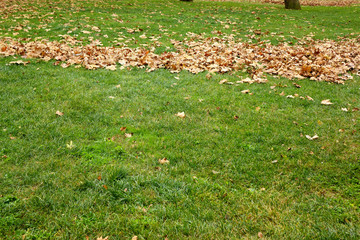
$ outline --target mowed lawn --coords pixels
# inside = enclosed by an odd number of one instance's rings
[[[135,236],[141,239],[360,239],[360,77],[355,75],[343,85],[304,79],[295,81],[275,76],[265,75],[268,80],[266,84],[218,84],[223,79],[234,82],[249,76],[243,71],[226,74],[191,73],[184,71],[174,74],[164,69],[148,72],[144,69],[133,68],[111,71],[103,69],[89,70],[72,66],[64,69],[54,60],[46,62],[36,59],[21,59],[30,62],[27,66],[8,64],[22,58],[18,56],[0,57],[0,239],[102,239],[131,239]],[[66,34],[77,38],[84,44],[97,39],[105,46],[156,48],[157,52],[174,51],[171,39],[181,40],[189,37],[189,32],[210,37],[234,34],[234,38],[255,43],[266,40],[274,44],[285,42],[295,44],[300,38],[329,39],[358,38],[360,33],[360,7],[303,7],[301,11],[287,11],[280,5],[224,2],[136,1],[28,1],[19,2],[1,1],[0,37],[59,40]],[[265,33],[254,37],[254,30]],[[330,98],[331,105],[320,104]],[[182,112],[186,114],[184,118],[175,115]],[[241,93],[248,89],[251,94]],[[145,33],[149,38],[140,38]]]

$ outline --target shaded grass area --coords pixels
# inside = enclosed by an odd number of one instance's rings
[[[72,68],[64,69],[45,63],[33,62],[27,66],[6,66],[10,58],[4,58],[0,60],[1,142],[0,181],[1,185],[0,212],[0,232],[4,239],[20,238],[23,234],[28,239],[83,239],[88,236],[92,239],[101,236],[109,236],[113,239],[131,238],[135,234],[141,239],[167,238],[172,239],[190,238],[215,239],[246,237],[255,238],[260,231],[268,238],[338,238],[355,239],[359,237],[359,153],[359,111],[350,111],[358,106],[359,77],[343,85],[298,80],[302,88],[295,88],[290,80],[270,78],[268,84],[231,86],[217,84],[224,76],[215,76],[208,81],[203,74],[194,75],[184,72],[174,75],[162,69],[148,74],[143,70],[109,72],[104,70],[90,71]],[[310,95],[314,101],[291,99],[278,95],[283,91],[287,94]],[[320,101],[330,98],[334,105],[329,106],[320,105]],[[321,137],[311,142],[303,136],[316,134]],[[159,165],[158,158],[168,158],[171,164]],[[183,111],[188,115],[185,119],[177,118],[174,114]],[[249,88],[255,95],[245,95],[240,92]],[[131,138],[124,137],[125,132],[134,134]],[[64,116],[56,116],[56,110],[63,112]],[[228,75],[229,80],[235,81],[237,77]],[[276,93],[269,88],[276,84]],[[349,112],[340,111],[348,107]],[[124,133],[120,127],[127,127]]]

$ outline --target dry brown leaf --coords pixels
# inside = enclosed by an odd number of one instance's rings
[[[320,137],[316,134],[312,137],[309,135],[305,135],[306,138],[310,140],[315,140],[319,138]]]
[[[17,61],[12,61],[8,64],[10,65],[14,65],[12,64],[19,65],[26,65],[30,63],[30,61],[28,61],[24,62],[23,60],[19,60]]]
[[[219,84],[223,84],[228,82],[228,80],[226,79],[224,79],[220,81]]]
[[[321,103],[323,105],[330,105],[334,104],[330,102],[330,99],[325,99],[327,100],[322,100]]]
[[[180,118],[185,118],[186,116],[184,112],[178,112],[178,113],[174,115]]]
[[[116,65],[113,65],[105,67],[106,71],[107,70],[115,71],[116,69]]]
[[[160,164],[168,164],[171,162],[165,158],[161,159],[158,160]]]
[[[138,237],[137,236],[133,236],[131,240],[138,240]]]
[[[60,66],[63,68],[66,68],[70,66],[66,63],[62,63]]]
[[[98,237],[97,240],[109,240],[109,237],[107,235],[104,239],[101,235],[101,237]]]
[[[250,93],[250,90],[248,89],[244,90],[242,90],[241,93],[246,94]]]
[[[58,109],[58,112],[57,110],[55,114],[59,116],[63,116],[64,114],[62,111],[61,113]]]
[[[127,138],[131,138],[133,135],[133,133],[126,133],[123,135]]]
[[[292,84],[297,88],[301,88],[301,86],[299,84],[295,83]]]

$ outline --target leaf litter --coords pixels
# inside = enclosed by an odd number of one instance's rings
[[[225,35],[221,38],[217,37],[210,37],[189,33],[190,41],[186,38],[182,41],[170,40],[177,52],[164,52],[156,55],[155,49],[120,47],[103,47],[99,40],[95,40],[86,45],[81,45],[82,42],[68,35],[62,35],[63,40],[59,41],[38,40],[34,41],[27,39],[19,40],[7,37],[0,39],[0,55],[5,56],[19,55],[26,59],[37,58],[45,61],[56,60],[54,64],[66,67],[73,65],[82,66],[89,70],[103,68],[110,70],[116,70],[116,64],[122,65],[120,69],[132,67],[147,68],[148,72],[158,69],[169,69],[173,74],[185,70],[195,74],[206,71],[213,73],[227,73],[240,70],[248,72],[252,78],[241,81],[252,83],[262,83],[267,81],[263,75],[264,73],[281,76],[290,79],[306,79],[343,84],[345,80],[352,79],[351,73],[360,75],[360,38],[344,39],[340,41],[328,40],[313,40],[308,37],[301,40],[295,45],[284,43],[273,45],[267,42],[253,43],[242,42],[235,39],[233,35]]]

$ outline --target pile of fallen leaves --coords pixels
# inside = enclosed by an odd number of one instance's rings
[[[360,4],[360,0],[300,0],[300,4],[304,6],[347,6],[356,5]],[[257,2],[268,3],[279,4],[284,5],[284,0],[205,0],[208,1],[217,1],[222,2],[226,1],[243,2]]]
[[[150,49],[121,47],[102,47],[100,41],[94,41],[90,44],[83,46],[81,42],[65,34],[62,41],[50,41],[46,40],[36,41],[21,41],[10,38],[0,38],[0,55],[7,56],[19,55],[26,59],[37,58],[47,61],[56,60],[55,65],[60,65],[65,68],[71,65],[83,66],[87,69],[105,68],[111,70],[116,70],[116,65],[121,64],[121,68],[132,67],[148,68],[147,72],[162,68],[169,69],[172,73],[186,70],[195,74],[205,71],[223,73],[235,71],[245,71],[249,73],[253,82],[265,82],[263,75],[265,73],[282,76],[291,79],[301,79],[308,78],[312,80],[340,83],[352,78],[349,72],[359,75],[360,67],[360,38],[344,39],[340,41],[328,40],[315,41],[311,39],[301,40],[295,45],[284,43],[275,46],[268,42],[252,43],[237,41],[232,35],[208,38],[203,36],[189,33],[187,38],[183,41],[171,40],[177,51],[173,52],[164,52],[160,54],[154,54],[155,48]]]

